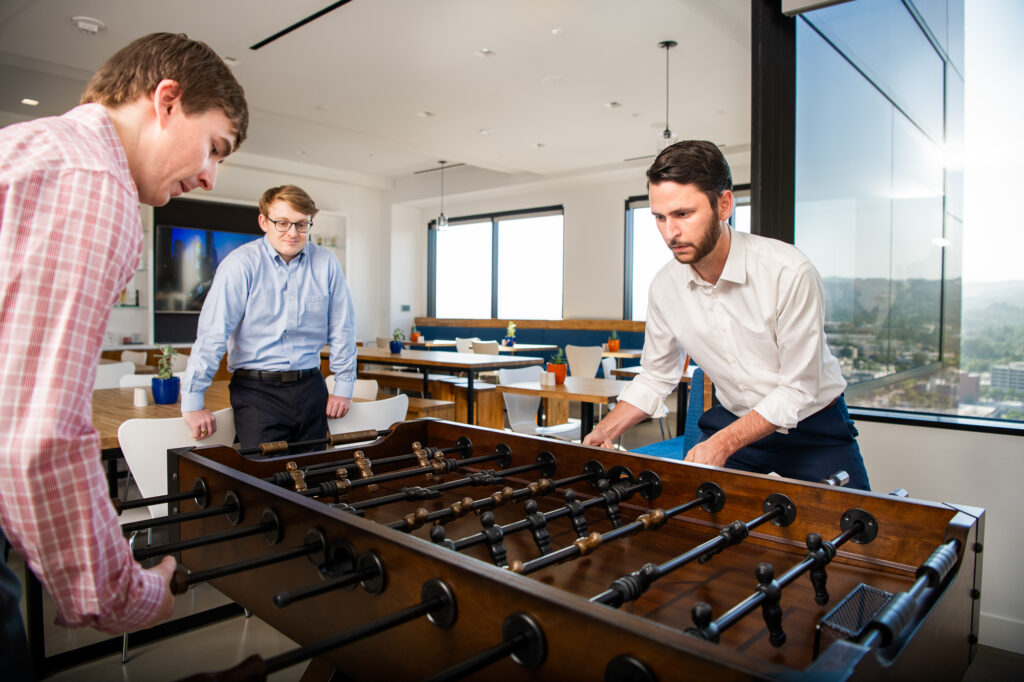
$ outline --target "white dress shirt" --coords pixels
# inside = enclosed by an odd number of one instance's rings
[[[753,409],[784,433],[803,419],[829,405],[846,387],[838,361],[828,350],[824,328],[824,295],[820,277],[808,259],[793,246],[773,239],[732,231],[730,250],[721,277],[714,286],[702,279],[690,265],[671,260],[658,272],[651,284],[641,372],[619,396],[650,415],[677,385],[682,372],[684,356],[687,352],[715,384],[717,397],[725,408],[740,418]]]

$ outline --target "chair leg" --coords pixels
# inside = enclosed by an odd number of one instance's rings
[[[128,661],[127,655],[128,647],[128,632],[122,634],[122,648],[121,663],[125,665]]]
[[[665,418],[661,416],[658,420],[662,438],[664,440],[666,440],[666,427]]]

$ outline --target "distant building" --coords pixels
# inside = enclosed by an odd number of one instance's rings
[[[959,373],[959,399],[963,402],[977,402],[980,394],[980,376],[963,373]]]
[[[991,384],[992,388],[1018,391],[1024,391],[1024,362],[1014,362],[1007,365],[993,365],[991,371]]]

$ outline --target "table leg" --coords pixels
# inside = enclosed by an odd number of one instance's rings
[[[593,429],[594,425],[594,404],[587,402],[581,402],[581,439],[586,437]]]
[[[684,434],[687,408],[688,404],[688,384],[680,383],[677,390],[677,408],[676,435],[681,436]]]
[[[430,398],[429,383],[429,368],[423,367],[421,369],[423,376],[423,383],[422,396],[425,400]]]
[[[474,422],[474,370],[467,370],[467,423],[473,426]]]

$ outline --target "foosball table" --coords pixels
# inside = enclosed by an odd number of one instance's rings
[[[252,454],[218,446],[171,451],[169,495],[136,503],[170,504],[176,535],[170,544],[134,549],[139,560],[180,551],[173,590],[180,593],[201,582],[210,583],[301,646],[273,657],[254,656],[231,670],[199,674],[195,680],[254,680],[309,659],[308,677],[338,673],[350,680],[448,679],[661,681],[687,679],[962,679],[977,644],[984,510],[725,470],[435,420],[400,422],[390,429],[331,437],[315,452],[291,456],[286,444],[268,444]]]

